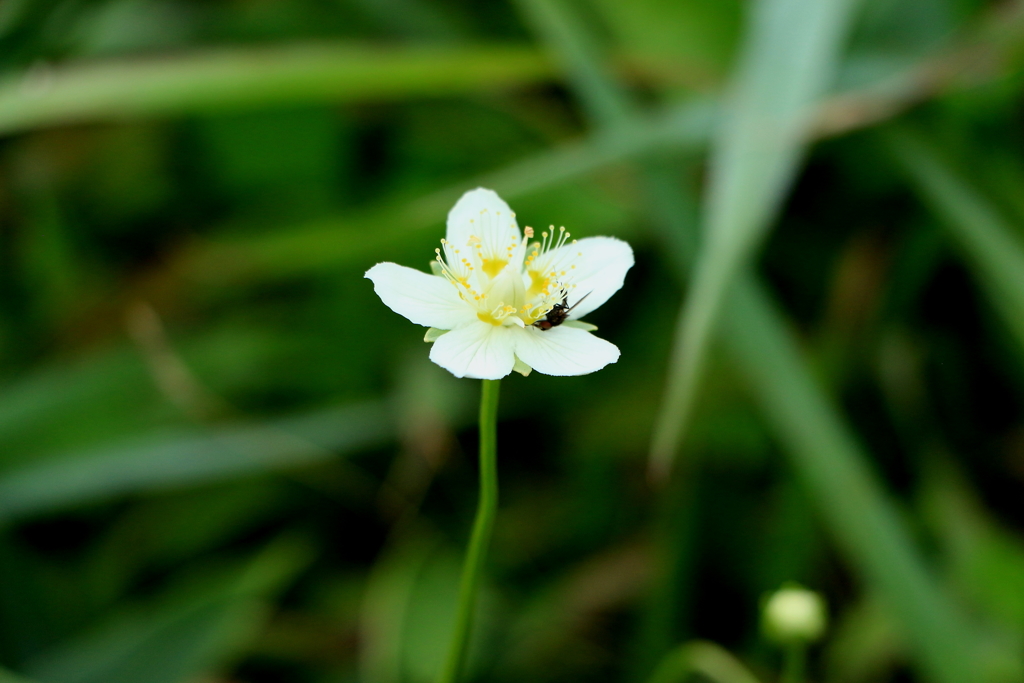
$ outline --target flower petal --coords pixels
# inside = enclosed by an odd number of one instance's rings
[[[448,213],[446,239],[453,247],[461,249],[467,246],[471,236],[477,237],[485,244],[494,244],[503,249],[515,236],[516,243],[520,241],[520,235],[514,214],[506,202],[499,197],[492,189],[477,188],[464,194]]]
[[[597,326],[580,320],[567,320],[562,324],[565,326],[581,329],[589,332],[593,332],[599,329]]]
[[[571,327],[559,326],[548,330],[541,330],[535,327],[528,327],[515,335],[515,354],[524,362],[539,372],[549,375],[560,376],[572,376],[592,373],[618,360],[620,353],[615,345],[584,330]]]
[[[368,270],[364,276],[373,282],[375,291],[384,303],[395,312],[419,325],[444,329],[452,329],[477,319],[475,311],[461,299],[454,285],[445,279],[392,263],[380,263]]]
[[[515,345],[513,339],[514,330],[523,331],[519,328],[494,325],[478,321],[478,322],[455,329],[440,337],[434,343],[430,352],[430,360],[448,370],[457,377],[468,377],[482,379],[499,379],[511,373],[515,363]]]
[[[568,303],[575,306],[570,314],[569,319],[579,319],[601,306],[622,286],[626,272],[635,264],[632,249],[626,242],[610,237],[588,237],[550,252],[548,263],[556,264],[573,264],[574,268],[569,283],[575,286]],[[563,265],[555,265],[552,270],[560,269]]]

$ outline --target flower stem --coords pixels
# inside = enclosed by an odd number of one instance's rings
[[[780,679],[780,683],[804,683],[805,678],[806,658],[806,644],[802,642],[794,642],[786,646],[784,652],[783,670]]]
[[[471,537],[464,564],[461,582],[457,618],[446,661],[437,683],[457,683],[464,667],[471,635],[476,602],[484,561],[489,544],[498,502],[498,491],[496,457],[496,421],[500,380],[482,380],[482,390],[479,417],[479,429],[480,497]]]

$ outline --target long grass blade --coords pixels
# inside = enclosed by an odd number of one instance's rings
[[[923,137],[907,130],[889,131],[885,139],[892,154],[909,178],[921,197],[963,252],[995,309],[1000,314],[1016,340],[1024,351],[1024,248],[1014,230],[991,204],[971,184],[946,162],[934,147]]]
[[[0,669],[0,683],[38,683],[30,679],[16,674],[6,669]]]
[[[815,106],[834,75],[858,0],[768,0],[751,6],[751,23],[723,125],[713,144],[710,181],[706,203],[704,240],[686,301],[677,326],[667,388],[651,448],[652,472],[662,475],[668,470],[691,415],[714,329],[729,287],[760,241],[795,174],[804,146],[804,136]]]
[[[300,467],[331,460],[339,454],[386,443],[392,437],[393,431],[386,406],[367,404],[322,411],[315,414],[262,425],[250,425],[163,435],[140,443],[136,442],[55,456],[0,475],[0,525],[25,516],[129,493],[203,484],[237,477]]]
[[[717,683],[759,683],[759,679],[730,653],[712,642],[696,641],[681,646],[666,656],[647,683],[686,683],[695,673]]]
[[[643,680],[678,640],[680,632],[681,615],[686,614],[690,593],[688,578],[693,574],[694,479],[692,470],[678,477],[675,485],[663,488],[660,504],[662,509],[657,562],[660,566],[649,594],[639,629],[640,635],[631,658],[631,672],[637,680]],[[626,135],[635,128],[639,110],[625,89],[613,80],[606,65],[607,60],[579,17],[574,16],[565,3],[558,0],[519,0],[519,6],[560,62],[591,120],[602,129]],[[692,258],[696,241],[696,213],[691,202],[677,191],[677,181],[670,168],[656,161],[639,160],[638,169],[651,210],[666,242],[673,246],[674,263],[683,269]]]
[[[316,44],[257,49],[223,49],[156,60],[79,64],[57,68],[40,67],[0,84],[0,134],[8,134],[36,127],[90,121],[118,120],[286,105],[451,94],[549,81],[555,71],[550,61],[533,49],[513,46],[504,47],[416,48],[386,49],[355,45]]]
[[[642,118],[625,130],[597,133],[593,137],[524,160],[508,167],[410,201],[397,199],[386,206],[344,216],[335,216],[273,233],[263,238],[227,239],[210,243],[185,254],[172,275],[185,274],[191,280],[243,279],[251,276],[275,277],[367,260],[401,239],[431,229],[466,188],[481,185],[498,189],[503,197],[512,199],[574,180],[626,161],[662,150],[667,146],[680,151],[701,149],[705,145],[717,113],[717,106],[707,101],[697,101],[659,115]]]
[[[683,154],[705,148],[721,115],[720,107],[708,99],[698,99],[648,114],[627,106],[609,105],[609,92],[621,96],[620,89],[605,84],[603,94],[581,95],[595,119],[606,126],[580,141],[571,142],[418,199],[396,198],[385,206],[342,216],[333,216],[254,238],[218,240],[185,252],[168,275],[203,281],[212,279],[285,276],[367,259],[409,234],[428,231],[468,186],[481,185],[498,189],[503,196],[513,199],[664,151]],[[822,138],[847,132],[895,115],[914,102],[964,86],[959,71],[944,68],[955,48],[928,57],[892,79],[833,95],[813,109],[811,132]],[[560,27],[571,29],[577,24],[561,20],[541,28],[541,21],[550,14],[558,17],[559,10],[531,8],[551,3],[522,0],[524,9],[556,48],[570,42]],[[1003,52],[987,49],[977,55],[986,62],[1004,65],[1008,62]],[[1018,38],[1024,33],[1024,20],[1010,24],[1011,35]],[[987,81],[1005,74],[1005,69],[994,69],[982,75]],[[903,83],[923,83],[914,87],[914,97],[908,100]],[[563,63],[572,57],[554,51]],[[587,80],[596,88],[599,81],[589,74]]]
[[[728,295],[725,320],[729,352],[739,362],[774,432],[786,448],[794,467],[816,499],[828,526],[849,560],[869,585],[876,587],[899,617],[922,670],[935,682],[986,680],[977,665],[975,634],[926,570],[898,516],[866,464],[867,458],[836,411],[817,386],[782,318],[756,281],[742,276],[738,287]],[[575,81],[576,87],[591,89],[602,80],[594,76],[599,59],[576,36],[573,28],[581,25],[543,6],[558,4],[549,0],[522,0],[539,22],[544,22],[544,32],[553,48],[564,46],[563,61],[585,60],[587,65],[578,65],[569,73],[589,73]],[[656,171],[646,175],[661,220],[678,232],[686,229],[684,201],[666,194],[667,185]],[[602,106],[616,88],[608,82],[597,92],[584,93],[597,120],[614,124],[630,105]],[[680,674],[679,668],[688,665],[690,652],[684,649],[667,659],[655,675],[668,680]],[[681,271],[694,257],[693,240],[684,235],[673,236]]]
[[[564,3],[557,0],[518,0],[517,4],[527,20],[550,48],[573,87],[575,95],[579,97],[590,118],[603,126],[621,126],[628,131],[627,119],[636,113],[637,109],[617,82],[609,77],[604,66],[600,48],[591,32],[584,29],[582,21],[572,13]]]
[[[934,577],[926,571],[897,513],[866,464],[866,460],[854,437],[816,385],[785,322],[760,289],[745,277],[732,292],[723,327],[724,338],[743,370],[758,403],[818,505],[836,541],[870,586],[875,586],[902,624],[905,637],[917,653],[917,662],[929,681],[950,683],[992,680],[980,656],[981,638],[940,589]]]
[[[291,538],[280,538],[247,563],[222,572],[212,586],[203,590],[176,587],[160,597],[158,603],[135,609],[124,609],[77,637],[57,645],[29,664],[28,668],[39,680],[51,683],[177,683],[195,678],[235,658],[256,636],[270,613],[263,603],[293,580],[296,573],[308,565],[315,555],[308,545]]]

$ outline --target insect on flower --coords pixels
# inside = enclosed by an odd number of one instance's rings
[[[568,306],[568,296],[566,295],[561,302],[554,304],[543,320],[534,321],[533,326],[537,327],[543,331],[546,331],[561,324],[567,320],[569,315],[589,294],[583,297],[575,304]]]
[[[635,261],[628,243],[609,237],[589,237],[575,241],[565,229],[552,226],[535,239],[536,230],[527,226],[521,233],[514,213],[494,191],[479,188],[465,193],[449,213],[445,237],[436,251],[431,274],[392,263],[379,263],[366,273],[384,304],[412,322],[429,328],[424,340],[433,342],[429,358],[459,377],[498,379],[515,370],[525,375],[533,369],[548,375],[583,375],[600,369],[619,358],[618,347],[591,334],[595,327],[579,320],[609,299],[622,285],[626,273]],[[569,307],[569,302],[579,292],[588,292]]]

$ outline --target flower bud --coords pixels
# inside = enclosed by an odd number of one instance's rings
[[[789,585],[780,589],[770,596],[764,606],[762,618],[763,629],[767,636],[780,644],[809,643],[816,641],[823,635],[827,624],[827,610],[824,600],[818,593],[796,585]]]

